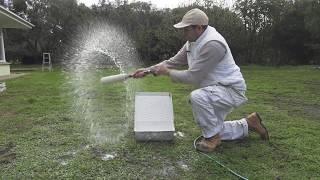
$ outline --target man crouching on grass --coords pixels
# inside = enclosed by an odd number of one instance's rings
[[[169,75],[173,81],[178,82],[191,84],[198,88],[191,92],[190,99],[192,107],[193,115],[202,132],[203,138],[196,144],[196,148],[200,151],[207,152],[213,152],[215,148],[221,144],[221,140],[234,140],[244,138],[248,136],[248,130],[252,130],[260,135],[261,139],[265,140],[269,139],[268,131],[262,123],[258,113],[253,113],[242,119],[231,121],[224,121],[226,117],[234,108],[238,107],[247,101],[245,94],[246,90],[246,84],[239,67],[236,65],[228,45],[223,36],[212,27],[208,25],[208,17],[204,12],[197,8],[189,11],[183,16],[182,21],[174,25],[174,27],[183,29],[183,33],[184,37],[187,41],[181,49],[175,56],[156,65],[143,69],[137,70],[132,76],[136,78],[141,78],[146,75],[145,71],[149,70],[158,75]],[[187,70],[175,70],[178,68],[185,65],[189,66]]]

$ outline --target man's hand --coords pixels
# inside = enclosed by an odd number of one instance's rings
[[[134,78],[142,78],[151,73],[154,75],[169,75],[170,69],[169,70],[165,64],[158,64],[149,68],[142,68],[135,71],[131,76]]]
[[[141,78],[145,77],[148,73],[146,73],[148,70],[144,68],[143,68],[136,70],[131,76],[134,78]]]

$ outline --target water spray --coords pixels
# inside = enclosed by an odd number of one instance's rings
[[[66,84],[60,87],[63,92],[68,92],[72,98],[70,98],[70,110],[75,119],[79,119],[91,144],[112,144],[117,143],[128,133],[130,125],[133,120],[133,97],[139,82],[129,81],[119,88],[122,90],[114,92],[122,96],[115,96],[116,100],[107,99],[102,89],[95,88],[106,68],[116,68],[121,74],[130,72],[128,71],[142,66],[134,43],[123,28],[105,21],[92,20],[89,25],[85,23],[77,27],[77,32],[70,34],[70,41],[68,41],[68,48],[61,58],[63,61],[63,67],[66,78]],[[112,116],[109,114],[115,104],[119,105],[115,108],[122,110],[116,112],[112,112]]]

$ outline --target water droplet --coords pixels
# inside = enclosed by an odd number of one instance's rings
[[[117,155],[105,154],[100,158],[104,161],[106,161],[114,159],[116,156]]]
[[[183,133],[179,131],[175,133],[174,132],[174,136],[179,137],[184,137],[184,133]]]

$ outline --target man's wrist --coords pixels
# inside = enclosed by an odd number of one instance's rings
[[[169,68],[166,74],[166,75],[170,76],[170,74],[172,70],[170,69]]]

